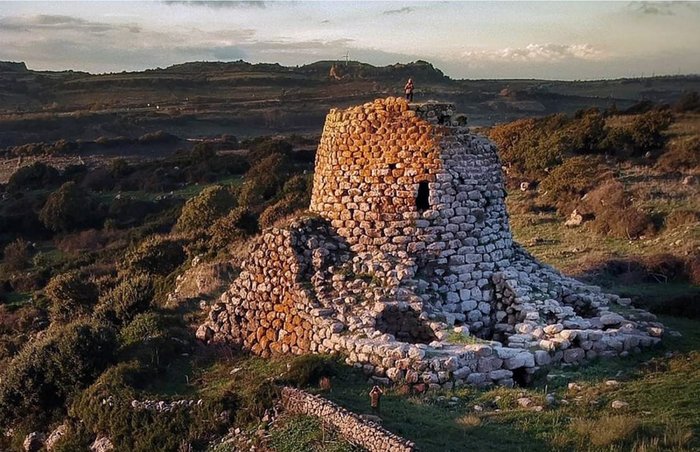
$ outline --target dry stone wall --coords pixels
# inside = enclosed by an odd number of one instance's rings
[[[410,452],[416,450],[414,443],[392,433],[373,422],[365,419],[343,408],[328,400],[295,388],[284,387],[281,392],[281,398],[282,406],[287,412],[315,416],[321,418],[324,423],[333,427],[347,440],[371,452]]]
[[[554,365],[580,363],[599,356],[623,356],[659,342],[664,327],[645,311],[628,309],[625,317],[610,310],[610,303],[629,304],[624,300],[565,276],[534,259],[511,239],[501,169],[495,147],[487,139],[473,135],[455,119],[452,105],[433,103],[411,106],[401,99],[388,98],[341,111],[330,111],[317,154],[311,209],[318,217],[299,218],[282,229],[268,229],[257,239],[238,279],[210,310],[208,320],[197,332],[204,341],[232,343],[265,357],[277,353],[343,353],[349,362],[382,383],[411,384],[418,389],[472,385],[524,385],[541,369]]]

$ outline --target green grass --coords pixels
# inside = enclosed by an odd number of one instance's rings
[[[312,416],[300,415],[284,416],[277,422],[271,431],[269,444],[272,450],[279,452],[345,452],[360,451],[360,449],[341,439],[338,434],[324,426],[321,419]]]

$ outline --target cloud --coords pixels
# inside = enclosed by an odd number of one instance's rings
[[[525,47],[519,48],[508,48],[492,50],[471,50],[463,52],[461,56],[469,60],[476,61],[498,61],[521,62],[549,62],[560,61],[569,59],[588,60],[596,60],[604,57],[603,52],[589,44],[560,44],[547,43],[543,44],[529,44]]]
[[[0,29],[7,31],[22,32],[45,31],[69,31],[95,33],[103,33],[111,31],[126,30],[132,33],[138,33],[142,30],[138,25],[130,24],[111,24],[86,20],[81,18],[71,16],[59,15],[37,15],[33,16],[6,17],[0,18]]]
[[[246,1],[230,1],[226,0],[216,1],[194,1],[167,0],[163,2],[168,5],[178,5],[213,8],[217,9],[224,8],[266,8],[266,2],[261,0],[259,1],[254,0]]]
[[[700,11],[700,7],[695,3],[687,1],[679,1],[657,2],[642,1],[640,2],[630,2],[629,7],[634,9],[637,12],[643,15],[664,16],[671,16],[676,14],[676,10],[680,8],[684,8],[696,11]]]
[[[398,9],[394,9],[383,11],[382,15],[388,15],[407,14],[411,13],[416,10],[415,9],[411,7],[406,6]]]

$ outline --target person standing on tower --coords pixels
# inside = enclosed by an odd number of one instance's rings
[[[409,78],[405,86],[405,92],[406,100],[413,103],[414,86],[412,78]]]

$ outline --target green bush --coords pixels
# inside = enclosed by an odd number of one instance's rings
[[[298,210],[307,208],[309,204],[309,199],[302,194],[293,193],[283,197],[275,203],[269,206],[261,213],[259,221],[262,228],[267,228],[273,226],[278,221],[290,215]]]
[[[282,187],[287,178],[289,170],[289,164],[286,156],[278,154],[273,154],[263,159],[257,163],[246,173],[243,186],[240,193],[239,204],[244,206],[253,207],[257,206],[273,198]]]
[[[602,178],[609,177],[604,168],[602,159],[591,156],[578,156],[567,159],[560,165],[553,169],[540,185],[540,189],[543,193],[542,200],[557,207],[560,214],[568,215],[582,196],[597,185]]]
[[[94,322],[77,322],[52,330],[42,338],[28,344],[10,363],[3,371],[0,381],[0,425],[5,429],[18,420],[33,422],[34,429],[51,420],[52,415],[64,412],[66,400],[91,383],[111,362],[116,346],[116,340],[114,332],[111,328]]]
[[[94,223],[94,219],[92,215],[94,207],[94,203],[89,193],[84,190],[71,181],[64,184],[56,191],[51,194],[39,214],[39,218],[46,228],[55,232],[63,232],[70,231],[86,227]]]
[[[601,145],[606,136],[605,120],[602,114],[596,109],[592,109],[584,112],[580,112],[575,119],[568,124],[563,131],[563,139],[566,143],[568,153],[579,154],[587,154],[598,153],[602,151]]]
[[[231,192],[228,188],[219,185],[205,188],[200,194],[188,200],[182,209],[180,217],[175,228],[180,231],[192,231],[207,228],[219,218],[236,206],[236,201]]]
[[[88,430],[95,433],[101,432],[107,434],[118,451],[130,451],[179,450],[183,444],[191,444],[198,450],[203,449],[208,441],[225,432],[236,409],[235,399],[229,395],[214,399],[204,399],[202,404],[187,408],[179,408],[167,413],[160,413],[149,410],[138,410],[131,407],[132,400],[139,399],[138,385],[150,377],[137,363],[130,362],[118,365],[108,370],[90,387],[77,397],[70,410],[71,415],[82,420]],[[137,427],[139,434],[134,434]],[[109,403],[101,402],[109,399]]]
[[[615,180],[608,180],[599,187],[587,194],[586,199],[587,206],[592,210],[595,217],[592,223],[593,230],[600,234],[630,239],[636,238],[642,235],[646,235],[655,233],[655,227],[651,217],[634,206],[621,183]]]
[[[286,141],[272,138],[263,138],[248,144],[249,151],[247,155],[248,160],[254,165],[269,157],[274,155],[283,156],[287,156],[292,152],[293,148],[292,144]]]
[[[670,125],[672,121],[672,114],[667,110],[653,110],[638,116],[634,119],[630,127],[630,136],[634,144],[636,152],[639,155],[662,148],[666,139],[663,133]]]
[[[135,344],[139,342],[162,337],[166,334],[166,329],[161,315],[154,312],[146,312],[135,316],[133,320],[120,331],[120,339],[123,345],[127,346]]]
[[[90,314],[99,297],[98,289],[96,284],[79,271],[73,271],[62,274],[56,276],[50,280],[45,289],[45,293],[50,302],[50,311],[52,320],[59,321],[66,321]]]
[[[502,161],[517,174],[536,179],[540,178],[547,174],[545,170],[559,164],[568,148],[561,131],[566,123],[566,118],[562,115],[556,115],[539,119],[521,119],[513,122],[492,127],[489,132],[490,138],[497,144]]]
[[[45,189],[59,184],[61,180],[59,172],[54,167],[38,162],[20,168],[11,175],[7,185],[7,191],[12,192],[41,189]]]
[[[192,150],[191,153],[192,162],[196,163],[205,162],[210,160],[216,157],[216,151],[212,143],[200,142],[195,145]]]
[[[209,228],[210,240],[209,244],[212,249],[222,248],[235,241],[253,234],[258,231],[258,223],[256,217],[246,208],[242,207],[231,210],[226,216],[219,219]]]
[[[132,319],[135,315],[148,309],[152,302],[155,291],[153,281],[151,277],[145,274],[140,274],[136,275],[127,275],[112,289],[100,297],[99,303],[96,309],[96,314],[100,317],[113,321],[124,323]]]
[[[165,236],[152,236],[143,241],[135,248],[127,252],[121,265],[121,268],[135,273],[144,273],[164,276],[169,274],[180,266],[186,260],[186,255],[181,241]]]
[[[700,137],[695,136],[691,137],[679,138],[671,141],[665,146],[664,151],[657,161],[656,168],[665,171],[671,171],[692,170],[700,167]]]

